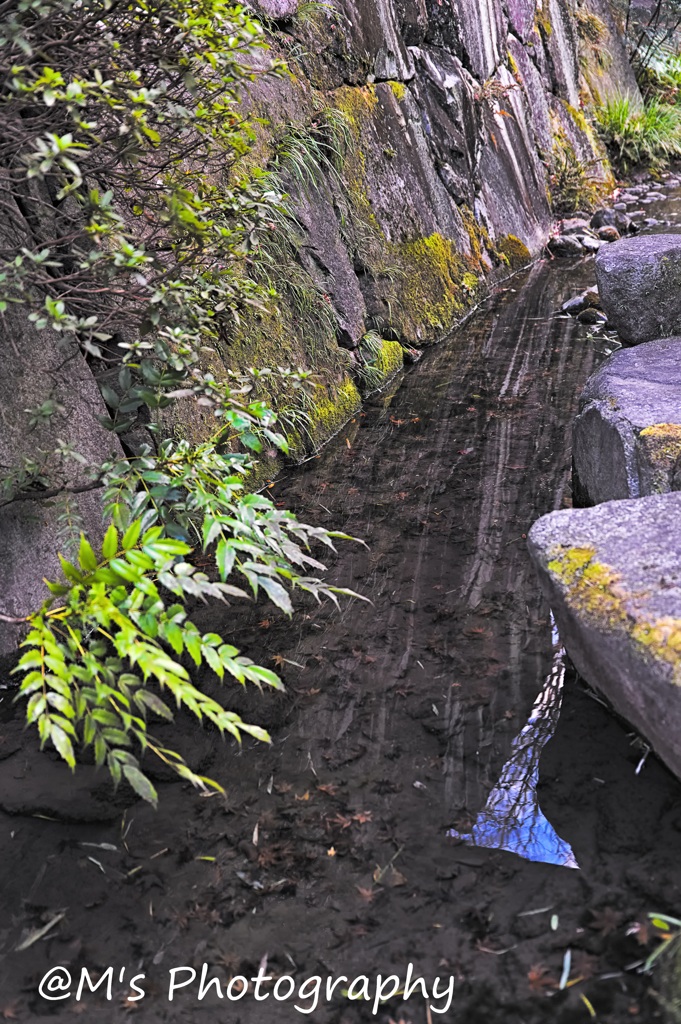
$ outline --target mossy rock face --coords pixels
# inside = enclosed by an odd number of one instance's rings
[[[524,243],[514,235],[510,234],[495,240],[495,246],[497,250],[506,260],[510,269],[514,270],[519,269],[527,265],[533,259],[530,251]]]
[[[337,433],[343,426],[361,407],[361,398],[357,385],[347,376],[339,386],[326,392],[325,396],[317,400],[310,414],[313,435],[318,444],[322,444]]]
[[[630,500],[606,502],[592,508],[563,510],[543,517],[531,528],[528,543],[543,589],[554,613],[564,645],[583,678],[604,694],[617,711],[637,729],[674,773],[681,778],[681,530],[681,492]]]

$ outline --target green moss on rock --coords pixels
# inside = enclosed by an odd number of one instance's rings
[[[403,315],[415,324],[422,323],[432,330],[442,331],[450,327],[465,308],[472,294],[478,286],[478,277],[470,268],[464,256],[457,251],[453,242],[437,232],[427,237],[404,243],[398,247],[401,264],[404,268],[405,278],[401,289]]]
[[[406,91],[406,86],[401,82],[392,80],[387,82],[394,96],[398,103],[403,101]]]
[[[510,234],[494,240],[496,249],[506,260],[510,268],[514,270],[525,266],[532,260],[532,254],[526,245],[515,235]]]
[[[324,397],[317,400],[310,413],[311,427],[315,439],[320,445],[339,431],[342,427],[358,410],[361,406],[361,397],[356,385],[349,377],[345,377],[337,387],[325,389]]]
[[[661,494],[674,488],[674,478],[677,467],[681,465],[681,424],[675,423],[657,423],[643,429],[638,436],[639,446],[644,459],[652,468],[653,476],[652,485],[655,493]]]
[[[402,347],[399,342],[383,339],[381,343],[380,351],[374,362],[375,366],[381,373],[386,380],[403,368],[404,362],[404,356]]]
[[[569,547],[559,544],[550,553],[552,557],[547,566],[549,572],[560,585],[567,606],[575,613],[585,617],[592,626],[606,633],[624,632],[633,640],[642,655],[666,663],[673,668],[672,681],[681,687],[681,619],[667,616],[650,621],[643,618],[637,618],[627,609],[627,601],[633,597],[626,590],[621,575],[611,567],[596,560],[596,550],[592,547]],[[636,599],[645,598],[646,594],[636,593]]]

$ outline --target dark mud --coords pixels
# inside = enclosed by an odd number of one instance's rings
[[[241,753],[181,724],[179,741],[194,763],[226,785],[227,797],[200,798],[179,783],[162,782],[160,811],[112,797],[103,779],[93,798],[87,773],[74,798],[68,772],[21,740],[19,722],[10,716],[0,730],[0,805],[1,874],[0,1019],[115,1022],[123,1020],[279,1024],[305,1018],[288,1002],[218,999],[214,990],[199,1003],[197,984],[167,1001],[169,968],[206,963],[223,987],[236,975],[254,976],[262,963],[273,976],[405,975],[408,964],[427,979],[455,977],[453,1006],[439,1015],[418,995],[401,1007],[399,995],[380,1008],[336,994],[307,1017],[317,1024],[355,1024],[362,1021],[523,1023],[656,1020],[659,1012],[649,984],[632,967],[647,951],[626,927],[648,913],[681,911],[681,787],[652,756],[636,774],[643,753],[635,738],[569,675],[564,688],[550,621],[526,552],[525,534],[539,514],[570,503],[570,424],[582,385],[608,343],[569,318],[555,315],[562,301],[594,282],[592,261],[538,265],[496,294],[448,343],[427,354],[394,395],[381,395],[318,457],[276,486],[277,497],[309,520],[363,537],[369,548],[343,543],[330,571],[335,581],[364,593],[373,603],[346,602],[341,612],[309,606],[290,623],[265,607],[238,621],[242,646],[251,656],[279,666],[287,687],[286,695],[235,694],[233,706],[272,730],[271,748],[247,744]],[[111,1003],[98,994],[51,1003],[36,995],[39,979],[54,965],[96,973],[116,968]],[[144,1000],[126,1002],[130,976],[145,972]],[[212,610],[203,624],[230,630],[235,612]],[[21,952],[15,948],[52,921],[52,928]]]

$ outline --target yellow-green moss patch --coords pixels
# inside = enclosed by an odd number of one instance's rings
[[[606,632],[623,631],[630,636],[642,654],[673,666],[673,682],[681,686],[681,619],[667,616],[652,621],[638,620],[627,610],[625,602],[632,597],[625,589],[621,575],[609,566],[596,560],[596,550],[592,547],[570,547],[558,545],[551,551],[547,569],[561,585],[567,606],[576,613],[586,615],[592,625]],[[645,598],[646,594],[642,593],[636,597]]]
[[[510,234],[495,240],[495,247],[500,254],[505,258],[510,268],[515,270],[525,266],[531,261],[532,255],[527,246],[515,235]]]
[[[404,363],[403,349],[399,342],[383,339],[381,343],[380,351],[375,360],[375,366],[383,375],[386,380],[403,367]]]
[[[661,469],[669,470],[673,469],[676,462],[681,456],[681,424],[665,423],[652,425],[642,430],[639,435],[645,453],[650,461]]]
[[[357,412],[361,405],[361,397],[356,385],[350,378],[346,377],[339,386],[327,390],[324,398],[318,399],[310,413],[311,427],[316,441],[322,443],[331,437]]]
[[[403,82],[391,80],[387,82],[387,83],[398,103],[403,101],[406,92],[406,88]]]
[[[404,269],[405,277],[402,288],[402,313],[414,323],[422,323],[433,329],[441,331],[449,327],[464,309],[468,299],[477,286],[478,278],[470,269],[464,256],[457,251],[453,242],[437,232],[427,237],[404,243],[398,247],[401,265]]]

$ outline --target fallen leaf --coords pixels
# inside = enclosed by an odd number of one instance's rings
[[[384,868],[378,866],[373,874],[373,879],[376,884],[389,888],[398,887],[406,884],[408,879],[391,864]]]
[[[335,857],[336,855],[336,851],[334,847],[332,845],[327,851],[327,856],[331,857]]]
[[[357,813],[352,816],[352,820],[360,824],[371,822],[372,818],[372,812],[368,811],[366,812],[362,811]]]
[[[295,794],[295,800],[301,802],[306,802],[310,800],[311,796],[309,791],[306,791],[304,794],[300,795]]]
[[[362,899],[368,903],[372,902],[374,897],[374,893],[373,889],[369,888],[365,888],[360,886],[355,886]]]
[[[532,991],[541,993],[558,988],[559,983],[550,973],[550,969],[544,965],[539,964],[532,966],[528,974],[529,987]]]

